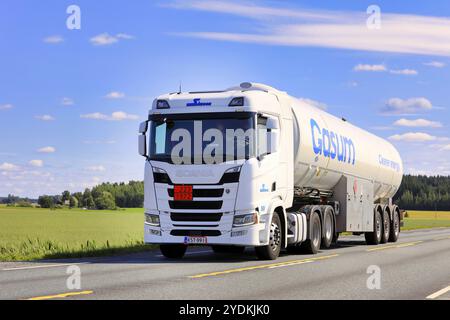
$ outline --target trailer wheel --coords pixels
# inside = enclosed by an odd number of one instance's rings
[[[184,256],[187,249],[187,246],[183,244],[161,244],[160,246],[160,250],[163,255],[167,258],[172,259],[179,259],[183,257]]]
[[[381,238],[380,243],[387,243],[390,235],[390,223],[391,225],[389,214],[386,210],[383,213],[383,225],[382,234]]]
[[[214,252],[215,253],[221,254],[225,253],[234,254],[242,254],[245,250],[245,246],[240,246],[222,245],[214,245],[213,244],[212,249]]]
[[[333,209],[331,207],[327,207],[325,211],[323,219],[324,219],[323,225],[323,236],[321,242],[322,247],[326,249],[328,249],[333,241],[334,235],[333,213]]]
[[[319,216],[316,212],[315,212],[311,214],[309,222],[311,231],[310,234],[310,239],[307,240],[301,244],[301,248],[307,253],[314,254],[318,253],[319,249],[320,249],[322,237],[322,233],[321,222]]]
[[[400,230],[400,220],[399,213],[396,211],[394,211],[393,218],[391,225],[389,237],[389,241],[392,242],[397,242],[399,236]]]
[[[377,210],[374,215],[374,231],[372,232],[366,232],[365,235],[366,243],[369,245],[376,245],[380,243],[382,234],[382,218],[380,212]]]
[[[279,255],[281,249],[282,237],[282,233],[281,222],[279,217],[277,213],[275,212],[272,217],[270,232],[269,244],[265,246],[261,246],[255,247],[255,252],[257,256],[260,260],[275,260]]]

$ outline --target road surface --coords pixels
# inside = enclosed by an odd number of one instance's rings
[[[191,248],[184,259],[179,261],[170,261],[161,256],[158,251],[103,258],[76,259],[26,263],[0,263],[0,299],[194,299],[405,299],[450,299],[450,227],[402,232],[398,242],[374,246],[365,245],[364,238],[354,236],[342,237],[337,245],[316,255],[293,255],[283,254],[277,261],[257,261],[251,249],[240,255],[215,254],[207,247]],[[79,290],[76,276],[78,269],[81,273]]]

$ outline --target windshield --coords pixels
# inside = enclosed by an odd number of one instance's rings
[[[151,126],[149,138],[150,159],[177,164],[213,164],[236,160],[247,159],[254,157],[255,143],[255,114],[248,112],[229,112],[225,113],[164,115],[151,115]]]

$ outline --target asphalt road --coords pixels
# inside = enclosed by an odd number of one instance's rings
[[[257,261],[251,249],[240,255],[216,255],[208,247],[199,247],[190,249],[184,259],[179,261],[170,261],[161,256],[158,251],[104,258],[78,259],[25,263],[0,263],[0,299],[196,299],[404,299],[450,299],[450,227],[417,231],[401,232],[399,242],[375,246],[366,246],[363,237],[352,236],[341,238],[337,245],[316,255],[293,255],[283,254],[277,261]],[[77,270],[78,265],[80,273],[81,288],[68,287],[67,283],[77,285],[76,277],[69,278],[68,269],[76,274]]]

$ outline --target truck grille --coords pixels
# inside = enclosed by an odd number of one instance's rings
[[[190,209],[188,210],[196,209],[200,209],[205,210],[203,209],[216,210],[221,209],[223,201],[177,201],[169,200],[169,207],[172,209]]]
[[[176,221],[178,222],[183,221],[183,222],[187,221],[198,222],[215,222],[220,221],[221,217],[222,217],[222,213],[173,213],[173,211],[170,215],[172,221]]]

